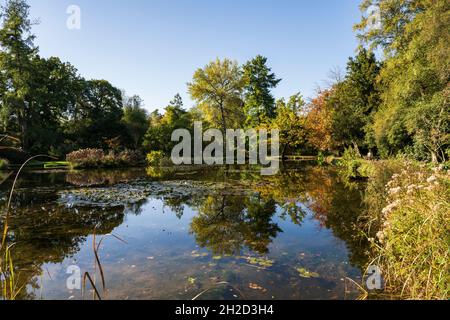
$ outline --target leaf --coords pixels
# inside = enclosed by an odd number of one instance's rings
[[[188,281],[191,285],[195,284],[195,283],[197,279],[193,277],[189,277],[188,280]]]
[[[264,268],[273,266],[274,262],[275,261],[264,258],[252,257],[248,257],[246,258],[248,262],[249,263],[253,265],[258,265]]]
[[[321,276],[318,273],[309,271],[304,268],[300,267],[296,268],[296,269],[301,277],[306,278],[317,278]]]
[[[255,290],[263,290],[265,289],[257,284],[253,283],[249,283],[249,288]]]

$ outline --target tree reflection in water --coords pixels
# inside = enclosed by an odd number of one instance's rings
[[[219,195],[213,195],[207,197],[198,207],[198,215],[192,219],[190,228],[192,234],[194,234],[197,242],[201,247],[206,247],[212,251],[215,255],[236,255],[240,254],[244,246],[251,250],[261,254],[268,253],[268,246],[281,230],[276,223],[272,223],[272,218],[276,211],[276,206],[275,201],[271,199],[266,201],[257,195],[248,197]]]
[[[58,188],[65,187],[94,186],[146,179],[162,181],[200,181],[214,184],[228,183],[227,188],[211,188],[206,193],[189,192],[189,183],[187,192],[158,194],[149,197],[162,200],[178,218],[182,217],[187,206],[197,213],[190,222],[189,231],[199,246],[210,250],[213,255],[241,255],[244,250],[260,255],[269,255],[270,246],[283,230],[278,221],[286,220],[300,226],[308,213],[315,217],[323,227],[331,230],[335,236],[345,241],[349,250],[349,260],[355,266],[359,267],[365,264],[365,242],[356,230],[358,218],[362,209],[362,194],[359,189],[347,189],[332,170],[314,167],[306,169],[284,170],[277,176],[262,177],[254,171],[244,170],[229,171],[225,168],[213,169],[199,168],[194,175],[187,170],[187,177],[172,170],[167,174],[158,170],[156,177],[145,178],[142,170],[126,172],[117,171],[85,173],[51,174],[44,177],[40,175],[25,175],[21,181],[14,200],[13,214],[9,223],[8,243],[14,243],[12,254],[19,286],[26,285],[35,289],[39,288],[38,278],[43,272],[43,265],[50,263],[62,263],[65,259],[74,257],[97,226],[97,235],[108,234],[123,223],[127,214],[142,215],[146,200],[134,204],[111,207],[69,207],[57,204]],[[32,290],[24,290],[17,299],[36,299]],[[1,190],[7,190],[7,184]]]
[[[123,223],[124,219],[124,208],[108,208],[104,210],[97,210],[90,208],[84,208],[70,209],[62,207],[57,207],[47,210],[36,208],[32,212],[28,206],[25,210],[15,209],[14,215],[10,217],[8,243],[13,244],[12,255],[18,288],[28,284],[31,288],[38,289],[37,279],[43,272],[42,265],[49,263],[62,263],[64,259],[73,257],[80,249],[89,235],[93,233],[94,227],[99,235],[110,234],[114,228]],[[36,299],[31,290],[22,290],[16,299]],[[3,223],[0,226],[3,231]]]

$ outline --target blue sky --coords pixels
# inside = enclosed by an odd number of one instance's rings
[[[105,79],[130,94],[137,94],[143,97],[147,110],[165,107],[178,91],[184,99],[186,108],[192,105],[187,93],[186,83],[190,81],[195,70],[216,58],[230,58],[242,63],[261,53],[268,58],[270,67],[283,80],[274,92],[275,97],[287,97],[299,91],[306,97],[311,97],[316,87],[326,79],[330,69],[337,67],[344,69],[348,58],[355,53],[357,42],[351,26],[360,19],[359,0],[119,0],[29,0],[32,17],[40,19],[40,24],[33,29],[37,37],[36,43],[40,48],[41,56],[56,56],[75,65],[85,78]],[[66,12],[68,5],[78,5],[81,10],[81,30],[70,30],[65,26],[68,16]]]

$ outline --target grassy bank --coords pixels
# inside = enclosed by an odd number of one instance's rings
[[[28,164],[27,164],[26,168],[30,169],[41,169],[45,170],[64,169],[70,169],[72,166],[70,162],[64,161],[53,161],[45,162],[37,161],[33,161]],[[18,165],[12,165],[11,168],[20,168],[21,165],[17,164]]]
[[[401,299],[448,299],[450,291],[450,256],[449,252],[450,238],[450,173],[444,166],[436,167],[421,163],[413,162],[402,159],[369,162],[361,159],[353,159],[342,163],[341,170],[347,178],[355,179],[368,178],[365,197],[366,210],[360,221],[362,227],[372,244],[370,265],[376,265],[382,269],[387,293]]]

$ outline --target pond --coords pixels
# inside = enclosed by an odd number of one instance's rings
[[[145,169],[66,172],[25,172],[21,175],[13,198],[9,229],[8,243],[13,243],[12,255],[18,287],[25,286],[17,299],[96,299],[89,283],[80,289],[76,283],[77,271],[89,273],[103,299],[331,299],[356,299],[360,293],[348,278],[361,283],[361,267],[364,263],[367,243],[358,235],[355,225],[362,208],[362,190],[344,185],[332,168],[317,167],[296,163],[284,167],[278,175],[264,177],[256,167],[203,167],[172,169]],[[3,213],[12,177],[0,185],[0,194]],[[104,289],[93,246],[94,239],[98,249],[98,256],[104,276]]]

